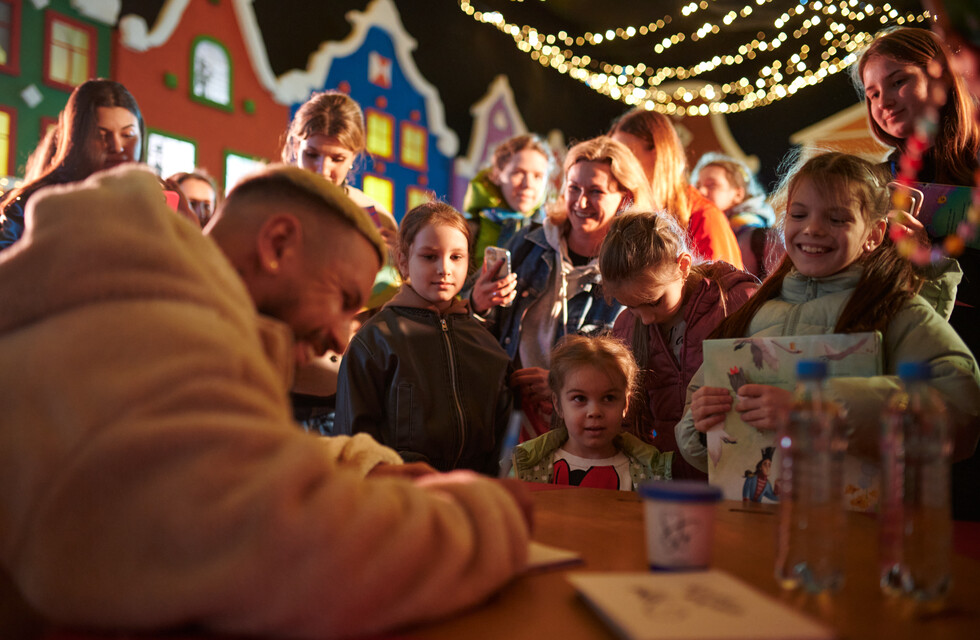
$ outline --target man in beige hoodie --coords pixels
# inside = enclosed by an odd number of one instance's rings
[[[0,601],[0,633],[15,624],[14,597],[56,625],[145,632],[192,625],[219,633],[331,638],[371,633],[435,618],[482,601],[524,566],[529,530],[525,504],[514,487],[465,473],[432,474],[413,479],[364,476],[397,468],[399,458],[368,438],[314,438],[292,425],[286,389],[293,362],[344,344],[350,319],[366,298],[384,248],[368,217],[331,184],[299,169],[272,168],[236,189],[209,228],[210,238],[166,208],[156,178],[144,169],[121,167],[78,184],[39,192],[29,204],[25,237],[0,257]]]

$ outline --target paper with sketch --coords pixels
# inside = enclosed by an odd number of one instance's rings
[[[528,560],[524,571],[535,571],[578,564],[582,563],[581,555],[575,551],[544,544],[532,540],[529,545]]]
[[[570,573],[567,579],[619,636],[628,640],[739,639],[767,639],[772,638],[801,640],[834,638],[833,632],[783,604],[766,596],[747,584],[721,571],[711,570],[702,572],[680,573]]]
[[[741,385],[748,383],[765,384],[791,390],[795,387],[796,361],[803,359],[826,361],[829,377],[848,376],[868,377],[881,374],[881,333],[864,333],[708,340],[703,345],[704,386],[728,388],[736,393]],[[775,431],[760,431],[742,421],[734,408],[723,423],[707,431],[709,481],[723,489],[725,499],[775,503],[779,500],[779,456]],[[862,511],[873,510],[877,503],[879,477],[876,467],[852,455],[845,458],[845,491],[850,509]]]

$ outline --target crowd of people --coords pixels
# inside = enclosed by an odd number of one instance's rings
[[[530,500],[518,480],[498,477],[507,468],[519,480],[633,491],[645,479],[708,481],[705,434],[733,410],[757,430],[778,430],[793,401],[789,390],[747,383],[737,391],[704,385],[702,344],[707,339],[880,331],[883,375],[829,379],[829,394],[849,416],[851,453],[876,460],[878,419],[905,359],[928,362],[955,431],[953,458],[966,461],[954,483],[964,516],[980,518],[974,451],[980,431],[977,307],[980,290],[976,248],[924,264],[910,262],[901,242],[941,243],[910,215],[897,215],[888,184],[899,178],[924,118],[935,112],[937,135],[918,147],[918,181],[977,187],[980,109],[938,37],[924,29],[900,28],[878,35],[855,66],[873,134],[894,150],[882,163],[832,151],[801,158],[785,176],[774,208],[744,162],[714,153],[689,170],[684,148],[669,118],[653,111],[629,110],[601,135],[558,150],[530,133],[500,143],[489,166],[472,180],[461,212],[439,200],[394,215],[347,181],[365,149],[364,115],[355,100],[336,90],[316,94],[298,110],[283,137],[281,160],[234,185],[226,197],[204,169],[160,178],[144,165],[145,127],[136,99],[119,83],[93,79],[79,86],[29,161],[27,182],[0,201],[0,592],[59,624],[144,631],[194,625],[224,633],[330,637],[368,633],[434,618],[484,600],[524,566],[531,529]],[[503,446],[517,414],[522,437],[514,449]]]

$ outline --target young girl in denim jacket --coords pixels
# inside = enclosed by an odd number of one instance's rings
[[[408,212],[402,221],[398,238],[398,265],[405,282],[399,292],[355,334],[344,356],[339,373],[336,425],[339,434],[367,433],[383,444],[395,449],[405,461],[424,461],[441,471],[466,468],[493,475],[498,472],[500,443],[511,411],[511,395],[507,382],[510,369],[510,359],[494,338],[469,312],[466,304],[457,297],[467,276],[469,236],[465,218],[448,204],[431,201]]]
[[[613,222],[600,250],[599,266],[607,294],[627,306],[614,323],[613,334],[630,347],[639,367],[643,402],[635,402],[631,413],[635,433],[665,452],[677,451],[673,427],[683,415],[688,383],[703,362],[702,344],[728,314],[739,308],[757,288],[758,280],[722,261],[696,264],[687,243],[685,234],[673,217],[660,213],[634,212],[623,214]],[[678,479],[706,479],[706,475],[679,457],[674,462],[673,476]]]
[[[524,480],[556,484],[633,491],[640,481],[647,479],[670,479],[673,453],[664,453],[622,429],[630,402],[637,388],[638,368],[626,346],[617,339],[607,336],[568,335],[552,352],[549,381],[556,413],[560,421],[558,428],[517,446],[514,456],[514,466],[517,477]]]
[[[787,207],[780,220],[786,252],[781,264],[747,303],[723,322],[712,337],[725,338],[782,336],[881,331],[884,375],[868,377],[838,377],[827,380],[828,397],[845,409],[850,430],[849,452],[871,459],[877,458],[880,415],[889,396],[898,388],[897,365],[906,360],[929,362],[933,375],[930,385],[943,397],[955,434],[953,459],[969,456],[976,446],[980,411],[980,375],[973,355],[949,324],[917,293],[921,282],[908,260],[898,253],[886,230],[890,199],[885,185],[890,178],[879,168],[857,157],[839,153],[828,153],[812,158],[790,177],[787,187]],[[786,419],[792,392],[764,384],[742,384],[734,401],[725,388],[704,387],[702,370],[697,371],[688,389],[690,400],[683,418],[674,429],[682,455],[695,467],[707,470],[707,451],[701,434],[723,421],[728,410],[735,409],[746,423],[758,429],[775,429]]]

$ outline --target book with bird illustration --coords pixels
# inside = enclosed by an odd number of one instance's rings
[[[742,338],[704,341],[704,386],[730,388],[733,398],[733,409],[728,413],[724,422],[710,429],[706,434],[708,453],[709,481],[723,489],[725,499],[772,503],[779,502],[779,452],[776,443],[776,431],[760,430],[745,423],[734,408],[739,390],[745,384],[762,384],[792,390],[796,382],[796,362],[802,359],[826,361],[829,377],[881,375],[881,334],[877,332],[864,333]],[[846,456],[844,485],[849,508],[861,511],[872,511],[877,503],[879,480],[876,466],[853,456]]]

